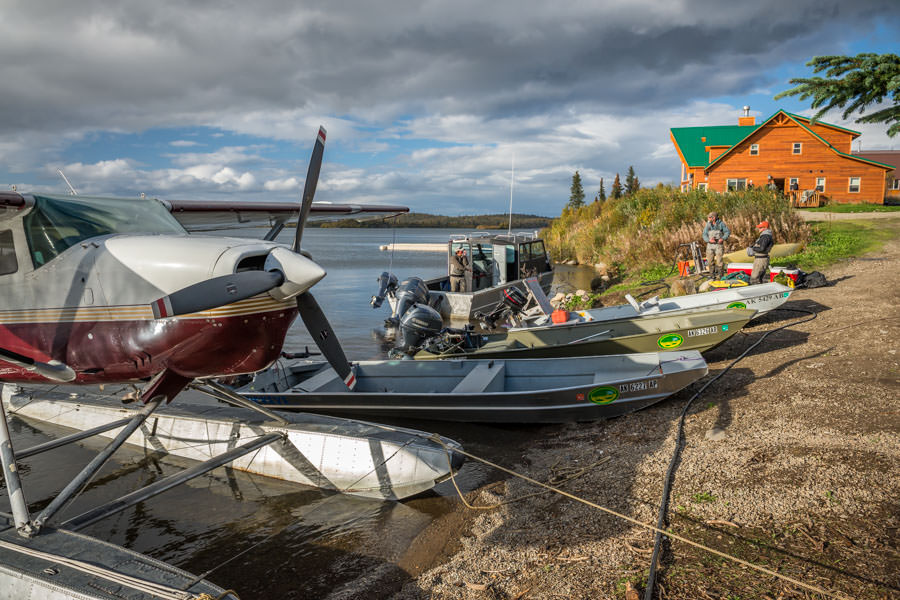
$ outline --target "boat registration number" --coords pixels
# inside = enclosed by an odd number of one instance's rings
[[[689,330],[687,333],[688,337],[695,337],[697,336],[714,334],[718,332],[718,326],[709,326],[711,327],[706,327]]]
[[[620,384],[619,389],[620,393],[628,392],[643,391],[658,388],[658,380],[648,380],[646,381],[640,381]]]

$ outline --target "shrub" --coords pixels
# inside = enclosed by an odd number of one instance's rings
[[[787,200],[766,190],[750,190],[723,194],[694,190],[686,193],[670,187],[659,186],[655,188],[641,189],[633,194],[601,203],[597,202],[575,209],[567,209],[544,230],[543,235],[553,259],[559,261],[575,259],[580,263],[620,264],[630,272],[661,264],[671,264],[680,244],[700,241],[706,215],[711,211],[718,212],[732,231],[726,251],[733,251],[751,245],[758,235],[757,224],[767,218],[777,242],[808,242],[812,232],[804,221],[793,212]]]

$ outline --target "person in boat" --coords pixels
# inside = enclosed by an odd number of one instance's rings
[[[751,247],[747,249],[748,255],[754,257],[753,265],[750,278],[750,284],[761,284],[769,266],[769,253],[774,243],[773,236],[766,219],[756,226],[760,233],[758,238]]]
[[[465,275],[469,265],[469,260],[463,248],[458,248],[451,261],[450,272],[450,284],[451,292],[466,292],[466,284]]]
[[[707,266],[713,279],[719,279],[724,277],[724,243],[730,236],[730,230],[720,218],[716,212],[710,212],[707,217],[707,222],[703,230],[702,235],[703,240],[707,243],[706,250],[706,256]]]

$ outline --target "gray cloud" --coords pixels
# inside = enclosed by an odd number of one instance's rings
[[[351,178],[328,168],[342,184],[331,189],[358,199],[395,200],[428,184],[437,201],[448,202],[455,190],[473,209],[483,203],[487,184],[503,185],[513,152],[521,164],[524,189],[537,196],[566,183],[575,167],[589,172],[590,184],[636,163],[643,181],[672,179],[677,163],[665,151],[668,127],[685,124],[704,106],[706,123],[734,121],[730,106],[705,106],[705,98],[746,95],[750,90],[784,88],[775,71],[785,63],[802,64],[815,54],[844,52],[847,44],[897,8],[890,0],[797,0],[787,10],[776,0],[727,5],[710,0],[648,1],[617,4],[589,1],[524,8],[519,2],[390,3],[270,2],[243,3],[191,2],[116,3],[102,0],[13,3],[0,7],[0,80],[0,160],[16,173],[57,165],[68,143],[93,131],[141,131],[156,127],[205,126],[306,144],[320,121],[327,122],[332,139],[374,154],[391,153],[391,136],[472,145],[415,152]],[[193,154],[185,158],[218,170],[223,187],[241,185],[243,191],[284,192],[295,173],[268,169],[262,158],[254,167],[252,152],[236,157]],[[185,183],[188,190],[217,183],[173,173],[163,179]],[[388,128],[376,141],[367,127]],[[130,165],[129,176],[141,178],[140,166]],[[109,171],[98,166],[91,172],[99,178]]]

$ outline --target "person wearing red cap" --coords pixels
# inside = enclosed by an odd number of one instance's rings
[[[769,266],[769,253],[774,243],[773,236],[767,220],[764,220],[757,225],[759,232],[759,236],[752,246],[747,249],[748,256],[754,256],[754,260],[750,279],[750,284],[761,284]]]

